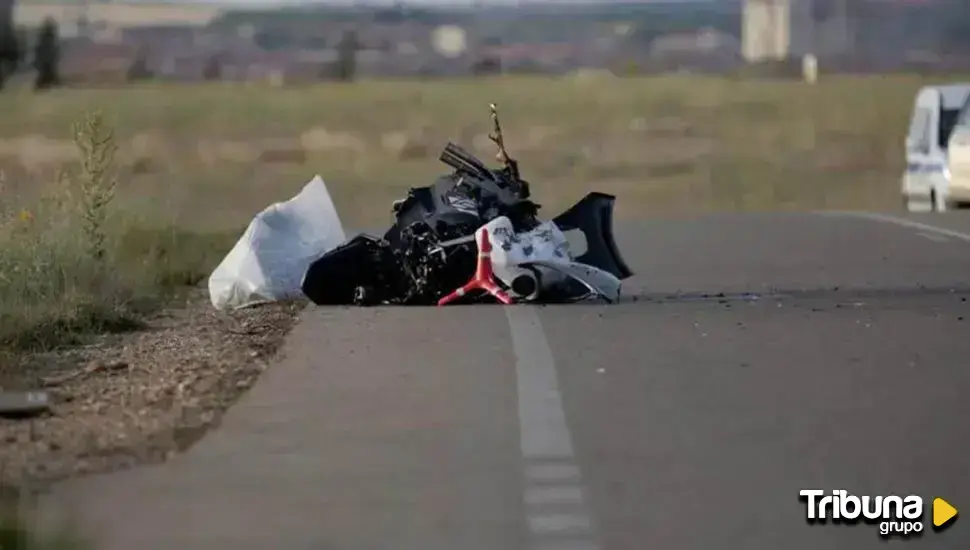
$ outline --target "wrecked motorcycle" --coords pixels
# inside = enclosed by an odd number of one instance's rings
[[[551,221],[542,221],[537,214],[541,206],[530,199],[529,183],[520,177],[518,163],[507,154],[495,106],[491,106],[493,131],[489,136],[498,148],[499,169],[490,168],[461,146],[448,142],[439,159],[454,170],[429,186],[410,189],[406,198],[393,203],[394,223],[381,238],[361,233],[311,262],[302,279],[301,290],[313,302],[320,305],[365,305],[388,304],[417,305],[445,304],[459,298],[470,300],[498,300],[502,302],[569,302],[597,297],[613,303],[619,298],[621,281],[632,275],[614,241],[612,227],[614,196],[594,191]],[[573,253],[566,233],[575,232],[581,234],[586,246],[581,254]]]

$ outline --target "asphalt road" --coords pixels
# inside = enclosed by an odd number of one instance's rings
[[[970,215],[875,218],[849,214],[735,215],[621,225],[620,246],[637,275],[625,285],[626,301],[610,306],[311,309],[291,335],[286,355],[229,413],[222,427],[169,464],[73,482],[51,497],[80,511],[88,529],[109,549],[518,550],[868,549],[893,544],[930,548],[968,548],[970,528],[967,518],[938,533],[929,526],[932,497],[970,506]],[[923,496],[922,537],[885,542],[875,525],[808,525],[801,488],[867,495]]]

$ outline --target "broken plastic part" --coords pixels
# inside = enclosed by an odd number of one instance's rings
[[[576,229],[582,232],[587,244],[587,251],[582,255],[574,259],[578,262],[584,263],[608,272],[621,280],[628,278],[633,274],[622,257],[613,237],[612,226],[613,207],[615,202],[615,196],[593,191],[552,221],[564,232]]]
[[[483,228],[478,233],[477,243],[479,250],[475,274],[469,282],[439,300],[438,305],[442,306],[455,301],[473,291],[484,291],[494,297],[500,302],[507,305],[513,303],[508,294],[499,287],[495,281],[490,254],[492,250],[487,229]]]

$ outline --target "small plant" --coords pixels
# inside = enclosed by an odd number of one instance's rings
[[[95,111],[73,125],[73,140],[81,154],[81,171],[77,176],[80,193],[80,203],[83,222],[82,228],[88,244],[88,251],[91,258],[99,262],[103,260],[105,253],[105,242],[107,238],[105,227],[109,208],[113,200],[117,181],[111,171],[117,147],[113,130],[109,128],[100,112]]]
[[[73,139],[80,161],[69,170],[61,171],[53,185],[46,185],[39,197],[19,196],[15,189],[3,189],[5,182],[0,174],[0,351],[24,352],[45,350],[82,343],[89,335],[134,330],[144,326],[141,317],[179,295],[182,288],[196,285],[214,268],[214,262],[235,239],[237,233],[198,233],[162,222],[155,225],[119,205],[114,160],[118,150],[115,133],[101,112],[91,112],[72,125]]]

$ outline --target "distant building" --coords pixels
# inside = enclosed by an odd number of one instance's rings
[[[841,56],[853,53],[855,28],[859,21],[853,14],[852,9],[859,4],[859,0],[744,0],[742,35],[742,55],[747,61],[752,62],[797,58],[811,53],[818,57]]]

